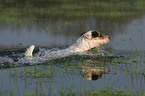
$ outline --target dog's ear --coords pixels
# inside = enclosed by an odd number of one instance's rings
[[[79,35],[81,36],[87,32],[84,32]]]
[[[84,38],[90,39],[93,38],[89,34],[86,34],[87,32],[82,33],[80,36],[83,36]],[[85,34],[85,35],[84,34]]]

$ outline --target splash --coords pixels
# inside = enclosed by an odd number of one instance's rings
[[[1,56],[0,59],[0,68],[3,67],[18,66],[22,66],[26,64],[31,65],[35,65],[33,64],[40,63],[49,62],[50,60],[54,60],[60,58],[64,58],[69,56],[73,56],[77,55],[82,56],[105,56],[107,55],[112,56],[109,53],[104,50],[100,49],[97,49],[97,52],[94,53],[90,52],[70,52],[66,50],[64,50],[57,48],[50,49],[40,48],[38,53],[34,53],[34,55],[32,56],[24,56],[24,53],[19,54],[15,53],[17,54],[13,53],[12,55],[6,56]]]

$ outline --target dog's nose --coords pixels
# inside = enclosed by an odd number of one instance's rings
[[[106,36],[104,37],[110,39],[110,36]]]

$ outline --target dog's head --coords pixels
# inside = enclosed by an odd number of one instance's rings
[[[98,47],[102,45],[104,45],[108,43],[110,42],[108,41],[110,41],[108,36],[105,36],[100,33],[101,32],[95,31],[90,31],[83,33],[80,35],[84,40],[85,38],[85,42],[82,42],[84,46],[86,43],[86,46],[89,46],[89,49],[96,47]]]

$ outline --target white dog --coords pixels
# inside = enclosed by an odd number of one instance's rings
[[[65,49],[56,51],[49,52],[44,55],[43,58],[46,57],[44,58],[49,58],[49,60],[53,58],[53,59],[58,58],[65,57],[71,55],[75,53],[82,52],[86,51],[95,47],[98,47],[105,44],[109,43],[109,39],[108,36],[103,36],[100,32],[96,31],[87,31],[89,32],[82,33],[79,39],[72,45]],[[25,53],[25,57],[33,57],[33,55],[32,54],[35,47],[36,46],[32,45],[28,48],[27,47],[27,51]]]

